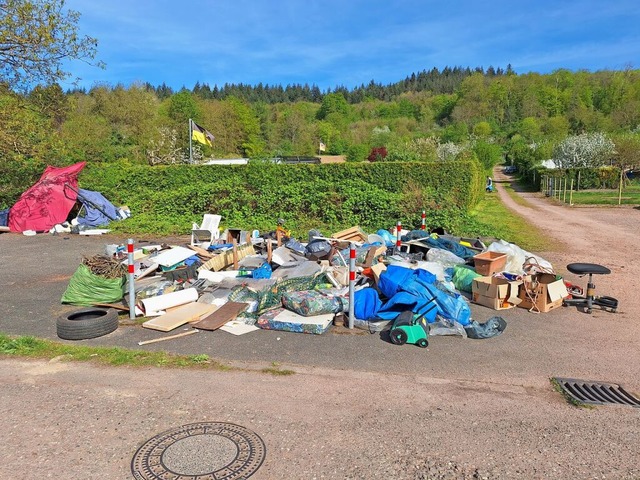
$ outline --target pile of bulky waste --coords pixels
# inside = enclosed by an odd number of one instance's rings
[[[443,231],[403,230],[401,225],[368,234],[357,226],[328,235],[313,229],[303,241],[292,237],[281,219],[276,229],[266,233],[228,228],[220,233],[218,215],[213,226],[194,225],[190,242],[182,245],[152,244],[148,242],[125,245],[109,244],[102,254],[85,259],[71,279],[62,299],[62,303],[98,308],[115,308],[143,318],[142,327],[165,333],[184,326],[199,330],[220,330],[239,335],[263,329],[316,334],[322,334],[333,328],[355,328],[373,332],[389,331],[389,341],[399,344],[409,343],[425,347],[429,336],[454,335],[477,339],[494,337],[506,329],[506,320],[496,315],[481,323],[472,319],[471,302],[493,310],[504,310],[518,306],[533,312],[547,312],[559,306],[569,294],[566,283],[554,273],[549,262],[506,241],[456,237]]]

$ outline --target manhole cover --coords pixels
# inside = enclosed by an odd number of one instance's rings
[[[221,422],[203,422],[185,425],[162,433],[150,439],[138,449],[132,460],[131,469],[135,479],[141,480],[162,479],[183,480],[228,480],[248,478],[257,471],[264,461],[266,450],[264,443],[257,434],[239,425]]]
[[[578,379],[553,377],[554,379],[566,394],[581,403],[597,405],[624,405],[640,407],[640,400],[629,393],[621,386],[617,384],[580,380]]]

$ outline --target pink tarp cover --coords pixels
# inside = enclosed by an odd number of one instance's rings
[[[27,230],[40,231],[49,231],[54,225],[64,222],[76,201],[77,197],[78,182],[77,177],[87,162],[80,162],[69,166],[60,168],[51,166],[47,166],[39,181],[22,194],[20,198],[10,210],[8,225],[11,232],[22,232]],[[69,184],[72,188],[68,188],[64,185]]]

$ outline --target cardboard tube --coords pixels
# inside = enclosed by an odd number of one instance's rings
[[[146,316],[154,316],[161,315],[165,309],[197,301],[198,297],[198,292],[194,287],[149,298],[141,300],[141,308]]]

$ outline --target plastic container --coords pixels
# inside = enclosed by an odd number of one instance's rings
[[[489,276],[494,273],[502,271],[506,264],[507,258],[507,254],[491,251],[487,251],[473,256],[475,269],[478,274],[485,276]]]

